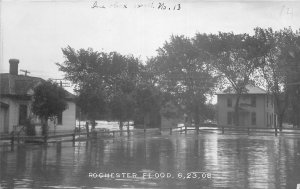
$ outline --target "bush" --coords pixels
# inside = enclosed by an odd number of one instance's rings
[[[27,136],[35,136],[36,134],[35,126],[31,121],[30,119],[27,119],[25,123],[25,132]]]

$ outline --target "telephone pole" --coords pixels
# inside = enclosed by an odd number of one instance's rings
[[[70,83],[65,81],[64,79],[50,79],[52,80],[59,84],[61,88],[62,87],[70,87]]]
[[[20,72],[24,72],[24,75],[27,76],[27,74],[31,73],[27,70],[20,69]]]

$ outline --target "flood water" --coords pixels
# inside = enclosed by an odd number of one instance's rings
[[[252,188],[287,188],[296,189],[296,185],[300,182],[300,137],[292,136],[288,137],[233,135],[208,132],[197,135],[192,133],[184,134],[153,133],[146,136],[139,134],[128,136],[77,142],[73,146],[71,142],[53,143],[46,145],[23,144],[15,146],[14,151],[7,147],[1,149],[1,157],[0,183],[2,188]]]

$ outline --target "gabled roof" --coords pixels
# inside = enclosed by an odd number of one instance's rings
[[[246,85],[246,90],[248,91],[244,94],[267,94],[267,91],[259,87],[251,85]],[[216,94],[218,95],[227,94],[235,94],[235,92],[236,91],[227,89],[222,92]]]
[[[40,83],[46,80],[36,77],[27,76],[21,75],[14,75],[7,73],[3,73],[1,74],[0,75],[0,94],[3,95],[15,95],[19,96],[26,95],[24,96],[29,95],[28,92],[31,88],[32,89]]]
[[[46,80],[43,79],[38,77],[34,77],[21,75],[14,75],[7,73],[1,73],[0,76],[0,95],[3,96],[10,96],[27,97],[32,96],[33,89],[38,85]],[[70,100],[74,100],[75,96],[67,91],[67,95],[66,99]]]
[[[8,108],[9,106],[9,105],[5,103],[0,101],[0,107],[3,108]]]

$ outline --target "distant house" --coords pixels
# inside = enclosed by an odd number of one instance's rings
[[[250,85],[247,85],[246,88],[247,92],[241,95],[239,106],[239,126],[243,127],[274,127],[277,123],[277,117],[275,113],[274,101],[272,96],[270,95],[264,90],[258,87]],[[217,112],[218,124],[224,126],[235,126],[234,112],[236,96],[232,90],[228,92],[217,93]]]
[[[18,74],[18,68],[19,60],[15,59],[9,59],[10,67],[10,73],[0,73],[0,102],[1,106],[0,117],[0,133],[9,133],[15,129],[24,126],[25,121],[29,117],[34,118],[36,124],[40,126],[40,120],[31,112],[31,108],[33,92],[34,88],[45,81],[41,78],[28,76]],[[62,131],[62,130],[66,131],[75,130],[76,118],[75,119],[76,106],[74,100],[74,96],[68,92],[67,102],[68,108],[59,115],[57,117],[55,121],[49,121],[49,131]]]

